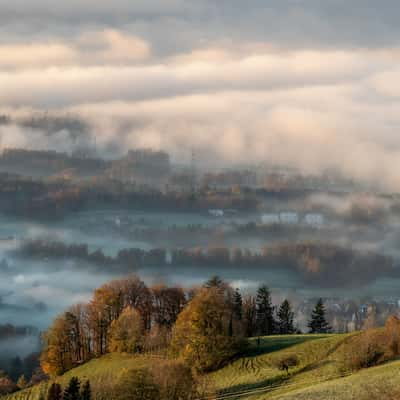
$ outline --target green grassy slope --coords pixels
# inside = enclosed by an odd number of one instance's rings
[[[256,339],[251,339],[249,348],[243,356],[220,370],[208,375],[218,393],[218,398],[222,400],[266,400],[271,399],[294,400],[366,400],[373,391],[384,394],[396,387],[400,381],[400,360],[388,364],[351,374],[343,368],[343,358],[344,344],[358,339],[358,334],[350,335],[305,335],[279,336],[262,338],[259,346]],[[141,368],[154,359],[141,356],[132,356],[121,354],[110,354],[74,369],[57,380],[64,386],[72,376],[78,376],[82,381],[90,379],[96,400],[112,400],[107,392],[125,371],[132,368]],[[40,400],[40,393],[45,393],[49,384],[44,384],[6,397],[7,400]],[[273,362],[275,358],[293,354],[299,358],[299,365],[291,370],[290,375],[275,368]],[[389,399],[385,394],[382,398]]]
[[[400,361],[396,361],[384,365],[361,371],[348,377],[343,378],[320,384],[302,390],[294,391],[286,395],[276,397],[269,394],[259,399],[300,400],[319,400],[323,399],[336,400],[369,400],[374,399],[391,400],[400,398]],[[391,397],[393,392],[396,392],[398,397]]]
[[[340,362],[334,359],[338,357],[340,346],[352,336],[346,335],[296,335],[294,336],[285,336],[267,337],[262,339],[260,347],[257,346],[257,341],[253,339],[246,355],[222,369],[212,374],[218,392],[222,394],[257,391],[262,392],[257,396],[245,396],[242,398],[262,398],[263,389],[271,386],[275,387],[274,392],[280,393],[320,382],[341,375]],[[296,355],[299,360],[299,365],[291,371],[290,376],[274,367],[273,360],[284,355]]]
[[[138,368],[143,368],[152,358],[141,356],[133,356],[125,354],[108,354],[101,358],[92,360],[87,363],[68,372],[64,375],[55,380],[65,387],[72,376],[76,376],[82,381],[89,379],[91,384],[95,400],[110,400],[107,390],[111,389],[113,384],[128,370]],[[51,382],[42,384],[8,396],[3,397],[7,400],[39,400],[41,395],[46,393]]]

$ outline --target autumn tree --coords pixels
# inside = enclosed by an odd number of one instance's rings
[[[0,395],[3,395],[11,393],[17,390],[18,388],[16,385],[9,377],[4,371],[0,371]]]
[[[75,366],[73,355],[71,338],[70,335],[70,326],[65,314],[63,314],[55,319],[52,325],[44,335],[44,349],[41,355],[41,366],[44,372],[49,375],[54,376],[60,375]]]
[[[328,333],[332,330],[331,329],[326,319],[326,311],[322,299],[319,299],[315,307],[312,312],[311,320],[309,321],[308,326],[310,330],[310,333],[319,333],[321,334]]]
[[[226,360],[233,356],[238,349],[239,339],[229,335],[229,324],[231,311],[225,300],[223,291],[216,287],[202,289],[186,307],[179,316],[173,331],[173,335],[171,347],[173,351],[176,355],[180,356],[196,369],[200,371],[205,371],[217,368]]]
[[[295,332],[294,321],[294,314],[292,310],[291,306],[288,300],[284,300],[279,308],[277,315],[277,323],[278,329],[280,334],[292,334]]]
[[[21,375],[18,380],[17,383],[18,388],[22,390],[23,389],[27,386],[27,381],[25,377],[25,375]]]
[[[111,324],[110,328],[109,351],[114,352],[122,352],[133,353],[137,351],[141,344],[143,338],[144,328],[142,318],[138,311],[130,307],[126,307],[117,320],[114,320]]]
[[[177,360],[170,360],[156,363],[152,366],[151,371],[153,378],[159,389],[160,400],[194,400],[199,398],[197,390],[197,382],[191,369],[187,364]]]

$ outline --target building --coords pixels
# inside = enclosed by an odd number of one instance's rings
[[[280,219],[279,214],[264,214],[261,216],[261,220],[262,224],[267,225],[281,224],[280,223]]]
[[[223,217],[224,215],[224,211],[220,209],[211,209],[207,212],[212,216],[217,217]]]
[[[324,221],[324,216],[321,214],[313,213],[309,213],[305,215],[304,219],[304,223],[309,226],[311,226],[316,228],[320,228],[324,225],[325,219]]]
[[[279,217],[281,224],[290,225],[294,225],[299,223],[299,217],[298,213],[294,212],[281,212],[279,215]]]

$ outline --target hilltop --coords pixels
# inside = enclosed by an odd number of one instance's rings
[[[344,357],[350,346],[357,344],[361,334],[355,333],[347,335],[293,335],[264,337],[259,341],[251,338],[249,347],[243,355],[219,370],[208,375],[207,378],[210,388],[216,391],[218,399],[224,400],[233,399],[260,400],[275,399],[290,400],[294,399],[321,400],[371,399],[373,393],[385,393],[386,399],[397,386],[399,376],[400,361],[395,361],[379,366],[352,373],[344,364]],[[57,379],[64,386],[72,376],[77,376],[81,381],[90,380],[96,400],[111,399],[112,387],[127,369],[141,369],[155,358],[148,356],[137,356],[113,353],[91,361],[70,371]],[[43,384],[3,398],[6,400],[39,400],[46,391],[50,383]],[[277,360],[294,355],[298,360],[298,365],[290,369],[289,374],[275,366]]]

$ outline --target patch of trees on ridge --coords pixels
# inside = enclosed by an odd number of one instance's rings
[[[164,192],[144,184],[129,183],[106,177],[94,178],[77,182],[62,179],[46,180],[36,180],[9,173],[0,173],[0,211],[22,216],[27,216],[33,218],[55,218],[62,217],[71,212],[76,211],[106,207],[113,207],[127,209],[172,211],[180,212],[185,211],[194,211],[199,212],[214,208],[245,210],[255,210],[260,202],[251,193],[234,195],[230,193],[198,192],[194,198],[190,193],[172,191]]]
[[[162,248],[152,249],[147,251],[139,248],[122,249],[115,257],[106,256],[100,249],[90,253],[86,244],[67,244],[45,240],[32,240],[24,242],[18,252],[21,256],[43,258],[73,258],[98,265],[96,266],[119,268],[124,271],[130,271],[145,267],[162,267],[168,265],[179,267],[201,266],[213,266],[235,268],[248,267],[285,270],[297,273],[307,284],[321,287],[358,286],[372,282],[380,277],[399,277],[400,270],[392,258],[372,252],[362,252],[332,244],[313,242],[308,243],[268,245],[258,252],[247,249],[219,247],[184,249],[173,249],[168,252]]]

